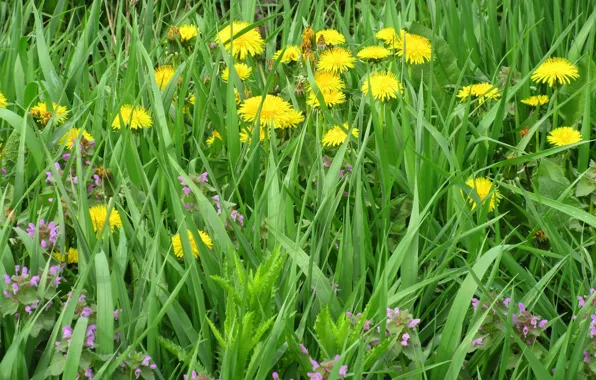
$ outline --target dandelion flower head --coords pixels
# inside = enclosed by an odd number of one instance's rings
[[[175,71],[173,67],[169,65],[163,65],[155,69],[155,79],[159,88],[162,90],[166,88],[168,84],[171,80],[174,75]]]
[[[102,231],[106,222],[107,215],[107,207],[104,205],[97,205],[90,208],[89,211],[91,219],[92,224],[95,232],[98,233]],[[108,224],[110,230],[113,231],[115,227],[122,228],[122,222],[118,210],[112,208],[110,212],[109,219],[107,220]]]
[[[172,237],[172,244],[175,255],[179,258],[183,258],[184,256],[182,241],[180,234],[180,232]],[[211,239],[207,233],[199,230],[198,234],[203,243],[210,249],[214,248],[213,247],[213,243]],[[188,236],[190,243],[193,255],[196,258],[198,258],[199,250],[195,240],[190,230],[188,230]]]
[[[370,91],[375,99],[384,102],[388,100],[397,98],[397,95],[403,92],[403,86],[392,72],[376,72],[371,74],[365,79],[361,89],[364,95],[368,95],[369,91]]]
[[[393,46],[396,51],[396,56],[404,57],[407,63],[412,64],[423,64],[430,61],[432,53],[432,49],[430,40],[422,36],[408,33],[402,30],[401,29],[399,38],[393,43]]]
[[[390,56],[391,52],[384,47],[380,46],[370,46],[364,48],[358,52],[357,56],[361,59],[367,61],[380,61]]]
[[[320,70],[338,74],[345,72],[349,69],[354,67],[355,59],[350,51],[344,48],[333,48],[324,51],[319,57],[318,66]]]
[[[236,63],[235,65],[234,63],[234,68],[239,78],[243,81],[249,78],[249,77],[252,72],[252,68],[247,65],[248,64],[242,63]],[[228,66],[222,72],[221,77],[224,82],[227,82],[229,79],[229,75],[230,71]]]
[[[117,129],[121,129],[122,125],[121,122],[122,120],[123,125],[128,126],[132,129],[135,130],[143,128],[150,128],[152,125],[152,120],[149,114],[146,109],[140,106],[133,106],[129,104],[124,104],[121,108],[118,115],[117,114],[112,124],[112,128]]]
[[[179,32],[181,42],[186,42],[198,36],[199,28],[195,25],[186,24],[178,28],[178,34]]]
[[[239,135],[240,142],[244,143],[249,142],[250,142],[253,134],[253,129],[254,128],[251,127],[243,129],[242,130]],[[268,127],[262,126],[261,125],[259,132],[259,140],[263,142],[266,138],[266,128]]]
[[[489,201],[489,211],[493,211],[498,204],[502,196],[498,191],[490,179],[486,177],[478,177],[474,178],[471,178],[466,181],[466,185],[470,187],[476,194],[482,205],[484,205]],[[476,200],[472,197],[468,195],[468,201],[472,207],[472,209],[475,209],[477,205]]]
[[[320,91],[326,92],[331,91],[341,91],[344,89],[345,85],[343,81],[340,76],[335,74],[331,72],[321,71],[315,72],[314,79],[316,84]]]
[[[322,91],[321,94],[323,97],[326,106],[329,107],[344,103],[346,99],[344,93],[340,91],[330,90],[332,91]],[[314,91],[311,91],[308,99],[306,103],[315,108],[319,108],[320,104],[319,100]]]
[[[461,99],[461,102],[465,102],[468,98],[472,97],[477,98],[480,104],[484,103],[486,99],[497,99],[500,97],[500,93],[498,92],[498,88],[489,83],[483,82],[485,83],[481,83],[463,87],[458,93],[457,97]]]
[[[45,102],[39,102],[36,106],[32,107],[29,112],[36,121],[40,124],[45,126],[53,116],[55,116],[57,124],[63,124],[67,119],[67,108],[64,106],[60,106],[55,103],[52,103],[52,110],[49,110]]]
[[[548,142],[553,145],[558,146],[563,146],[580,142],[582,141],[582,137],[581,132],[571,127],[560,127],[552,130],[547,137]]]
[[[399,36],[397,32],[394,28],[390,27],[386,28],[384,28],[380,30],[375,34],[376,38],[392,46],[399,38]]]
[[[225,27],[218,34],[218,41],[223,44],[227,50],[233,49],[233,53],[235,57],[244,60],[249,56],[254,56],[263,53],[265,44],[263,39],[258,30],[254,28],[239,36],[235,36],[244,29],[250,26],[250,24],[246,22],[233,22],[232,24]]]
[[[7,100],[5,96],[0,92],[0,108],[5,108],[7,104]]]
[[[59,262],[63,262],[69,264],[74,264],[78,263],[78,250],[75,248],[71,247],[68,252],[68,254],[62,254],[56,251],[53,255]]]
[[[207,145],[210,146],[214,143],[216,139],[222,141],[222,138],[219,132],[215,130],[211,132],[211,135],[206,140]]]
[[[263,101],[263,96],[257,96],[246,99],[239,108],[238,113],[245,122],[253,123],[258,118],[261,126],[273,125],[275,129],[281,128],[282,129],[293,127],[304,120],[302,112],[295,110],[288,102],[277,96],[271,95],[266,95]],[[260,113],[258,112],[262,102]]]
[[[59,144],[65,145],[69,149],[73,149],[75,140],[81,135],[81,144],[94,142],[94,139],[92,135],[86,131],[76,128],[72,128],[62,136],[63,137],[59,140]]]
[[[534,72],[531,77],[534,82],[543,83],[548,83],[548,86],[553,87],[557,82],[560,84],[569,84],[573,80],[579,78],[578,68],[565,58],[553,57],[555,58],[549,58],[538,67]]]
[[[535,95],[537,96],[532,96],[528,98],[521,100],[521,102],[525,104],[530,106],[537,107],[548,103],[550,98],[546,95]]]
[[[278,50],[273,56],[272,59],[275,60],[279,59],[280,55],[282,55],[281,62],[286,63],[296,62],[300,60],[302,53],[300,46],[294,45],[290,45],[283,49]],[[282,54],[283,51],[283,56]]]
[[[330,129],[326,132],[322,139],[322,143],[324,147],[334,146],[338,146],[344,143],[348,136],[346,131],[349,131],[350,127],[347,123],[343,123],[343,127],[336,125]],[[352,131],[352,135],[356,138],[360,137],[359,136],[359,132],[355,127]]]
[[[318,42],[321,36],[322,36],[325,42],[325,44],[334,46],[344,44],[346,40],[344,36],[336,30],[334,29],[325,29],[327,30],[323,30],[316,33],[316,41]]]

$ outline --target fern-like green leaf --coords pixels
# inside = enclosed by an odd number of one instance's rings
[[[318,315],[315,322],[314,328],[317,339],[321,347],[325,352],[326,356],[330,357],[336,354],[336,341],[334,331],[337,328],[333,322],[330,314],[328,308],[324,308]]]

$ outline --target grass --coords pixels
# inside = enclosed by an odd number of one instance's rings
[[[241,1],[26,1],[0,2],[0,91],[9,103],[0,110],[0,210],[0,273],[6,274],[0,304],[0,378],[172,378],[271,379],[338,378],[394,379],[525,378],[554,379],[587,378],[596,375],[596,345],[592,329],[596,219],[593,202],[596,186],[592,133],[596,123],[596,12],[591,1],[379,1],[367,0]],[[302,45],[307,25],[317,31],[332,28],[342,33],[353,56],[364,46],[383,45],[374,35],[385,26],[426,37],[432,46],[432,59],[416,66],[394,55],[376,64],[356,59],[353,67],[342,74],[346,103],[316,109],[306,104],[311,87],[318,90],[316,62],[286,63],[272,55],[289,45]],[[247,122],[239,112],[248,96],[277,95],[305,117],[296,127],[282,130]],[[579,76],[568,84],[551,87],[534,81],[531,74],[550,57],[564,57],[577,67]],[[360,91],[370,72],[394,72],[404,90],[386,103]],[[243,82],[233,68],[234,53],[256,28],[264,40],[263,52],[245,59],[253,73]],[[124,104],[145,107],[151,119],[151,128],[111,128]],[[546,140],[550,130],[569,125],[581,133],[582,141],[555,147]],[[457,97],[463,87],[483,82],[493,84],[499,96],[484,100]],[[338,146],[323,146],[322,137],[333,125],[344,125],[359,136],[340,139]],[[232,20],[247,21],[248,27],[236,30],[231,52],[216,37]],[[71,150],[60,139],[75,127],[92,134],[95,144],[77,137]],[[156,81],[154,69],[169,64],[175,72],[163,89]],[[199,35],[184,42],[171,26],[198,25]],[[549,102],[536,109],[520,101],[536,94],[549,95]],[[493,184],[485,194],[468,179],[487,176]],[[35,118],[29,112],[41,101],[50,111]],[[51,102],[68,109],[66,122],[61,123]],[[327,47],[315,39],[311,47],[315,57]],[[219,78],[225,66],[231,67],[228,83]],[[106,214],[89,213],[94,205],[104,205]],[[51,220],[60,227],[55,235],[46,230]]]

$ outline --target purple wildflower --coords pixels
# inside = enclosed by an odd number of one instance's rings
[[[148,355],[146,356],[145,356],[141,363],[141,365],[145,366],[149,366],[151,358],[152,357]]]
[[[62,339],[70,339],[72,336],[73,329],[72,328],[70,325],[68,325],[62,328]]]
[[[419,324],[421,320],[419,319],[414,319],[408,324],[408,328],[413,328],[417,326]]]
[[[408,333],[404,333],[402,336],[402,341],[400,343],[401,345],[405,347],[405,346],[409,346],[410,335]]]
[[[582,308],[585,304],[585,299],[581,296],[579,296],[577,297],[578,301],[578,307]]]
[[[303,355],[309,355],[309,353],[305,346],[302,344],[300,344],[301,351]]]
[[[140,368],[136,368],[134,372],[135,378],[136,379],[138,379],[140,376],[142,372]]]
[[[10,285],[12,281],[10,276],[7,274],[5,274],[3,275],[5,283],[8,285]]]
[[[273,379],[277,380],[281,379],[280,378],[277,372],[273,372],[272,377]]]
[[[477,345],[482,345],[484,337],[481,337],[473,341],[471,345],[473,346],[471,347],[479,346]]]
[[[83,317],[87,318],[89,317],[93,314],[93,310],[92,309],[88,307],[84,307],[80,314],[82,318]]]
[[[39,285],[40,277],[39,275],[34,275],[36,276],[32,276],[30,280],[30,285],[33,286],[37,286]]]

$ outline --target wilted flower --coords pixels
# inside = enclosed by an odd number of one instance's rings
[[[36,106],[32,107],[29,112],[32,117],[41,125],[45,126],[53,116],[56,118],[56,123],[60,124],[64,123],[67,119],[67,115],[68,111],[66,107],[57,104],[52,102],[52,106],[49,110],[45,102],[39,102]]]

